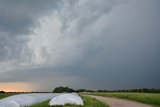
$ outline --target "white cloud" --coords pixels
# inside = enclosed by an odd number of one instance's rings
[[[39,18],[40,26],[35,29],[31,30],[34,32],[32,34],[28,35],[29,40],[27,44],[28,46],[28,52],[30,56],[27,57],[30,59],[23,60],[22,64],[20,65],[24,65],[24,63],[30,63],[27,65],[32,65],[30,64],[37,65],[46,66],[50,65],[54,66],[61,65],[69,65],[75,62],[84,57],[85,56],[83,56],[90,47],[86,46],[93,42],[92,47],[93,47],[97,45],[101,41],[97,41],[101,38],[102,35],[97,35],[104,29],[100,29],[106,26],[108,24],[103,22],[107,19],[103,19],[104,16],[107,16],[108,12],[114,7],[117,2],[115,1],[110,1],[110,0],[106,3],[98,1],[93,2],[87,1],[82,3],[76,2],[64,2],[64,4],[60,11],[53,11],[52,15],[47,16]],[[22,55],[23,58],[26,55]],[[25,50],[24,53],[22,54],[25,54]]]

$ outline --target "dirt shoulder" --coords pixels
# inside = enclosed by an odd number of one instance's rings
[[[88,95],[91,97],[101,101],[105,103],[111,107],[153,107],[153,106],[145,104],[144,104],[137,102],[128,100],[115,98],[109,97],[104,97],[98,96]]]

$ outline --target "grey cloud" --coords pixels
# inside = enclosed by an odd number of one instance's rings
[[[53,10],[58,9],[61,3],[61,1],[59,0],[48,0],[47,2],[42,0],[34,0],[30,1],[22,0],[12,0],[14,1],[6,0],[0,0],[0,51],[0,59],[1,61],[10,60],[22,60],[24,56],[23,54],[28,55],[24,57],[28,57],[32,56],[29,54],[32,54],[28,51],[27,44],[29,40],[28,35],[28,34],[33,33],[33,29],[38,26],[39,26],[39,22],[38,19],[46,15],[50,15],[53,11]],[[25,54],[24,52],[25,50]]]
[[[85,4],[81,4],[77,1],[63,1],[60,8],[61,9],[56,11],[59,13],[57,18],[61,21],[62,25],[60,29],[61,33],[60,35],[53,34],[46,29],[43,35],[37,35],[39,38],[42,36],[42,42],[41,39],[38,43],[42,56],[42,57],[47,59],[47,61],[41,65],[30,66],[25,69],[21,68],[3,73],[0,76],[0,82],[8,82],[12,81],[16,82],[20,81],[25,82],[35,83],[41,81],[41,90],[44,86],[46,90],[50,90],[52,85],[54,86],[62,84],[77,88],[82,88],[112,89],[135,88],[141,88],[145,87],[150,88],[159,88],[160,86],[158,82],[159,81],[160,69],[159,65],[160,63],[160,52],[159,48],[160,44],[160,29],[160,22],[159,24],[160,15],[159,11],[160,7],[160,2],[158,1],[145,0],[129,1],[124,5],[120,3],[120,1],[109,1],[108,2],[104,1],[94,1],[96,2],[89,1]],[[33,52],[28,53],[25,51],[23,55],[28,57],[32,56]],[[49,41],[51,44],[43,46],[44,43],[43,39]],[[8,44],[1,42],[0,48],[5,50],[4,46]],[[1,59],[9,56],[5,56],[3,51],[1,51]],[[43,38],[43,36],[45,34],[47,34],[45,37],[49,38],[51,34],[54,38],[48,39]],[[24,49],[20,46],[14,53],[20,53],[17,50]],[[23,44],[24,43],[18,42],[15,46]],[[49,49],[54,52],[50,54],[47,49]],[[59,62],[56,66],[54,62]],[[9,39],[14,41],[18,39],[16,39]],[[33,49],[35,51],[36,49],[36,45]],[[48,64],[49,60],[52,63]],[[55,46],[59,48],[55,48]]]
[[[94,0],[91,2],[89,1],[85,1],[85,3],[81,2],[82,1],[69,3],[69,5],[64,5],[64,8],[61,10],[60,15],[60,19],[61,19],[63,24],[62,27],[62,31],[68,28],[69,27],[71,22],[75,20],[77,21],[76,25],[75,26],[74,25],[75,29],[74,33],[75,32],[77,36],[81,35],[87,27],[90,26],[96,22],[96,20],[97,20],[105,14],[107,14],[118,4],[123,3],[126,1],[116,0],[106,0],[108,1],[103,0],[101,1]],[[70,11],[67,11],[66,13],[66,8]]]
[[[0,0],[0,31],[2,32],[6,32],[12,34],[12,36],[13,36],[17,34],[22,34],[26,33],[26,34],[31,32],[31,27],[33,27],[37,22],[37,18],[38,18],[43,15],[59,7],[61,1],[59,0],[48,0],[47,2],[42,0],[34,0],[30,1],[22,0],[21,1],[17,0],[9,1],[11,0]]]

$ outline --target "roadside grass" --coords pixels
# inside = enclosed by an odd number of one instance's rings
[[[67,104],[63,106],[51,106],[54,107],[110,107],[108,105],[104,104],[104,103],[97,100],[93,98],[91,98],[87,96],[81,96],[84,102],[84,105],[82,106],[73,105]],[[50,106],[49,105],[49,100],[47,101],[33,105],[34,106],[29,106],[32,107],[52,107]]]
[[[49,105],[49,101],[51,100],[46,100],[48,101],[45,101],[41,103],[35,104],[29,107],[51,107]]]
[[[131,100],[147,104],[155,105],[159,107],[160,107],[160,93],[155,93],[157,94],[153,93],[131,93],[133,92],[129,93],[118,92],[116,93],[86,93],[84,94],[96,95],[101,96],[114,97],[118,98]]]
[[[0,93],[0,99],[14,95],[18,94],[16,93]]]

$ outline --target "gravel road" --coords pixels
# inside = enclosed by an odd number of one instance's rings
[[[105,103],[111,107],[153,107],[153,106],[145,104],[144,104],[137,102],[123,99],[114,98],[110,97],[106,97],[96,96],[91,95],[91,97],[101,101]]]

